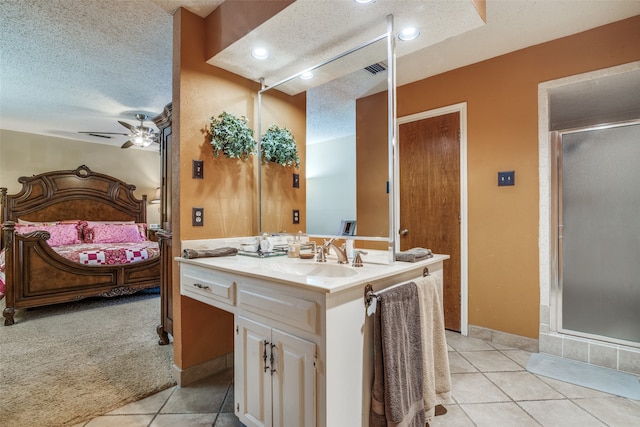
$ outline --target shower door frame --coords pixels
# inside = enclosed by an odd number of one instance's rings
[[[555,326],[555,331],[562,334],[626,346],[640,348],[640,342],[630,341],[612,337],[593,334],[563,328],[563,281],[562,258],[562,170],[562,136],[568,134],[598,130],[603,130],[627,126],[640,125],[640,119],[589,126],[550,132],[551,163],[550,172],[551,183],[550,187],[551,193],[551,225],[550,229],[551,267],[550,305],[552,320],[551,324]]]

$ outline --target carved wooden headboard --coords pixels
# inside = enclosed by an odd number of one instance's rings
[[[19,192],[13,195],[6,195],[7,188],[0,189],[0,198],[2,202],[2,222],[22,220],[34,221],[81,220],[103,221],[107,220],[120,221],[133,220],[139,223],[146,223],[146,214],[147,196],[143,194],[142,199],[137,199],[133,193],[136,187],[111,176],[91,171],[87,166],[83,165],[74,170],[53,171],[27,177],[21,177],[17,180],[24,186]]]

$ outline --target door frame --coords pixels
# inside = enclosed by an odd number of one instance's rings
[[[464,102],[448,106],[400,117],[396,121],[396,135],[399,135],[399,125],[456,112],[460,114],[460,214],[460,251],[461,259],[460,263],[461,279],[460,287],[461,335],[468,336],[468,193],[467,170],[467,103]],[[400,229],[400,215],[399,158],[400,154],[399,141],[395,142],[396,154],[394,163],[394,200],[395,210],[394,215],[395,221],[394,227],[396,234]],[[400,240],[395,238],[395,252],[400,250]]]

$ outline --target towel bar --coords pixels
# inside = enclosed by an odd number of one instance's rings
[[[364,299],[365,307],[368,308],[371,304],[373,299],[377,297],[377,295],[373,290],[373,288],[371,284],[367,284],[364,289]],[[422,276],[425,277],[429,275],[429,271],[428,267],[424,267]]]

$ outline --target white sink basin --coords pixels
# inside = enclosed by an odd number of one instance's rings
[[[314,263],[297,263],[280,263],[269,265],[268,268],[278,272],[308,277],[350,277],[358,274],[354,270],[342,265]]]

